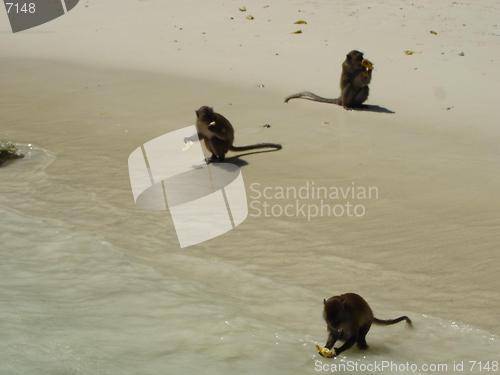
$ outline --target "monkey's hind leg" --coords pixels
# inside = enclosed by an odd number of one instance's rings
[[[217,157],[215,153],[215,150],[210,139],[205,139],[205,145],[207,149],[211,154],[211,156],[204,159],[206,161],[208,165],[209,163],[217,161]]]
[[[358,348],[363,350],[368,349],[368,345],[366,342],[366,336],[370,328],[370,324],[368,324],[366,325],[361,327],[358,334],[357,343]]]
[[[206,144],[207,148],[211,153],[211,157],[207,159],[207,163],[214,162],[223,162],[225,159],[225,153],[227,153],[228,149],[226,142],[223,141],[216,138],[212,138]]]
[[[362,88],[356,93],[356,94],[353,99],[353,106],[358,106],[356,107],[362,106],[362,105],[367,99],[369,95],[369,88],[370,87],[366,86]]]
[[[225,157],[225,154],[228,152],[229,148],[228,142],[217,138],[213,138],[212,141],[213,152],[214,154],[220,162],[224,161]]]
[[[211,154],[211,156],[206,158],[205,159],[206,163],[208,164],[212,163],[217,162],[219,161],[218,157],[214,154]]]

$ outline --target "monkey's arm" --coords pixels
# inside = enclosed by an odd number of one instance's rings
[[[229,140],[226,134],[224,133],[226,132],[221,132],[217,133],[213,132],[214,136],[218,139],[226,142]]]
[[[325,347],[331,350],[338,339],[337,333],[329,331],[329,333],[327,341],[325,345]]]
[[[372,70],[366,70],[357,74],[353,82],[354,87],[360,88],[368,85],[371,81],[372,74]]]
[[[209,131],[213,134],[214,137],[225,142],[229,141],[229,137],[228,135],[225,127],[218,128],[216,124],[213,125],[209,127]]]
[[[352,347],[356,342],[356,335],[352,335],[348,340],[346,340],[344,344],[340,347],[335,349],[335,355],[338,355],[344,351]]]

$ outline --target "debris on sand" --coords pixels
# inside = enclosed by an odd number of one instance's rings
[[[430,34],[434,35],[438,35],[438,33],[436,31],[432,30],[431,29]]]
[[[307,23],[308,22],[302,19],[300,19],[296,21],[295,20],[294,24],[301,25],[306,25]]]
[[[411,50],[405,50],[404,53],[409,56],[415,54],[415,51]]]
[[[246,10],[248,9],[244,6],[243,6],[239,8],[239,11],[244,12],[248,11]]]
[[[294,34],[302,34],[302,30],[300,29],[298,30],[297,30],[291,33]]]
[[[0,166],[5,162],[8,160],[13,159],[17,159],[22,158],[25,156],[24,155],[20,153],[17,147],[12,142],[4,141],[0,141]]]
[[[262,126],[265,128],[271,128],[271,125],[267,123]]]
[[[457,55],[461,56],[465,56],[465,53],[463,52],[461,52]]]
[[[249,15],[245,18],[248,20],[254,20],[255,19],[254,16],[250,15]]]

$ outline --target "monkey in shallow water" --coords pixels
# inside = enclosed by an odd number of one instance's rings
[[[356,343],[360,349],[367,349],[366,336],[372,324],[391,325],[404,320],[411,325],[411,321],[407,316],[403,316],[393,319],[387,320],[383,320],[375,318],[371,309],[367,302],[359,295],[352,293],[347,293],[338,296],[334,296],[324,301],[324,307],[323,316],[326,322],[329,335],[325,347],[331,351],[338,339],[344,341],[343,345],[333,350],[334,355],[338,355],[344,351],[350,348]]]
[[[224,161],[225,155],[228,151],[244,151],[267,148],[273,148],[277,150],[282,148],[281,144],[267,143],[262,143],[251,145],[238,147],[233,145],[234,139],[234,129],[229,120],[219,113],[214,112],[213,108],[207,106],[203,106],[196,111],[197,120],[196,125],[199,140],[203,139],[206,147],[212,154],[208,161]]]
[[[346,58],[342,65],[342,70],[340,82],[341,95],[337,98],[333,99],[321,97],[311,92],[306,91],[291,95],[285,99],[285,103],[292,99],[305,99],[315,101],[340,105],[347,109],[352,108],[359,108],[367,100],[369,93],[369,85],[372,76],[373,64],[363,57],[363,53],[356,50],[353,50],[346,55]]]

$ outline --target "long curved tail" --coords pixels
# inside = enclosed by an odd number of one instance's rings
[[[294,94],[293,94],[285,98],[285,103],[288,103],[289,100],[294,99],[303,99],[320,102],[334,104],[340,104],[340,102],[338,98],[332,99],[319,96],[313,93],[308,91],[303,91],[305,92],[301,92]]]
[[[257,149],[269,148],[273,148],[277,150],[283,149],[281,148],[283,147],[279,144],[269,143],[259,143],[257,144],[245,146],[230,146],[229,150],[234,151],[245,151]]]
[[[395,324],[404,320],[409,324],[411,325],[412,323],[411,319],[406,316],[402,316],[394,319],[383,320],[375,318],[374,317],[374,322],[375,324],[386,325],[390,325]]]

